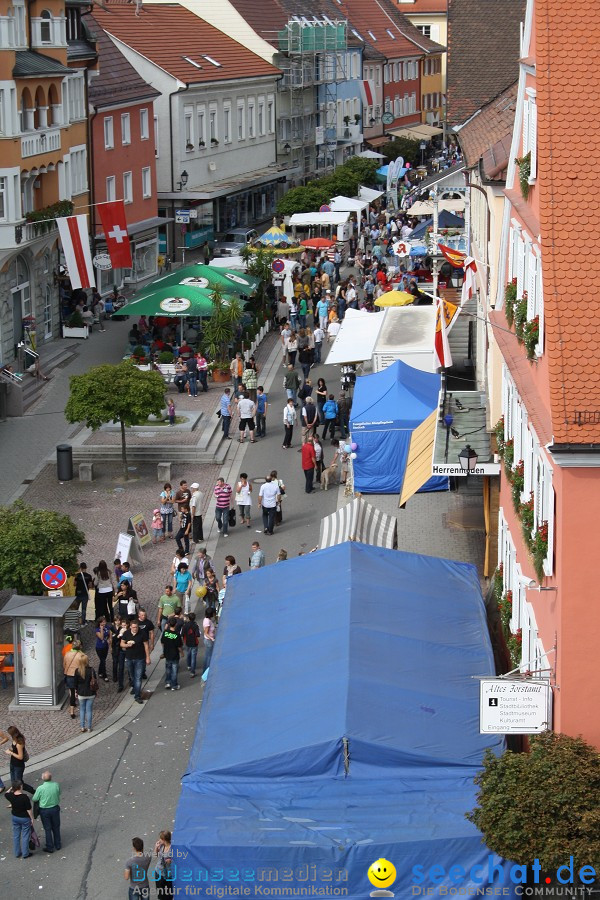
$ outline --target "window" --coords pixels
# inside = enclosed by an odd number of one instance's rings
[[[63,83],[63,115],[65,123],[86,118],[86,114],[84,94],[84,79],[83,74],[78,73],[72,76],[68,76]],[[68,109],[68,116],[64,114]]]
[[[129,113],[125,113],[121,115],[121,131],[122,145],[129,145],[131,142],[130,115]]]
[[[431,38],[431,25],[418,25],[417,28],[425,37],[430,38]]]
[[[71,195],[83,193],[87,190],[87,167],[86,160],[87,158],[85,146],[71,148],[70,156]]]
[[[147,108],[140,109],[140,136],[141,140],[145,140],[149,139],[149,114]]]
[[[265,102],[264,98],[259,97],[258,102],[258,136],[260,137],[264,136],[266,132],[265,115]]]
[[[394,103],[394,113],[396,117],[400,117],[403,113],[402,106],[402,102],[400,98],[396,95]]]
[[[43,313],[44,333],[44,337],[47,338],[52,336],[52,304],[51,289],[48,283],[45,287],[44,296],[44,308]]]
[[[104,143],[105,149],[114,149],[114,137],[113,116],[106,116],[104,119]]]
[[[390,65],[385,63],[384,68],[384,82],[385,84],[389,83],[390,79]]]
[[[125,204],[133,203],[132,184],[132,175],[131,171],[123,173],[123,197]]]
[[[142,170],[142,192],[143,198],[147,198],[151,197],[151,171],[150,167],[143,167]]]
[[[40,39],[41,43],[46,44],[52,43],[52,18],[51,13],[47,10],[42,10],[40,17]]]
[[[248,137],[253,139],[256,135],[255,128],[255,102],[254,98],[248,98],[248,114],[247,118],[248,126]]]
[[[154,115],[154,127],[155,149],[155,158],[159,158],[159,130],[158,117]]]
[[[380,86],[381,82],[381,68],[382,67],[378,66],[375,69],[375,82],[376,86]]]
[[[360,72],[360,54],[356,52],[352,54],[352,78],[359,78]]]
[[[211,103],[209,107],[209,134],[211,142],[212,143],[218,144],[218,133],[217,110],[217,103]]]
[[[199,105],[197,108],[197,116],[198,138],[198,146],[201,148],[206,146],[206,109],[205,105]]]
[[[524,103],[523,114],[523,126],[522,155],[526,156],[529,152],[531,156],[529,183],[534,183],[536,178],[537,146],[537,107],[535,97],[531,95],[526,98]]]
[[[192,106],[186,106],[184,109],[184,134],[185,148],[188,153],[194,150],[194,141],[193,108]]]
[[[269,134],[275,133],[275,111],[274,98],[272,95],[268,95],[267,100],[267,125]]]
[[[6,134],[5,117],[5,101],[6,93],[4,89],[0,89],[0,134]]]
[[[5,221],[7,217],[7,178],[3,177],[0,177],[0,220]]]
[[[238,141],[241,141],[245,139],[245,104],[243,100],[238,100],[237,109],[237,121]]]
[[[223,138],[225,144],[231,143],[232,139],[232,132],[231,109],[231,102],[228,101],[223,104],[223,113],[224,129]]]
[[[115,176],[107,176],[106,179],[106,201],[116,201],[116,180]]]

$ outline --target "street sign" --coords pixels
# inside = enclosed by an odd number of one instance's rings
[[[67,572],[60,566],[52,564],[45,567],[42,571],[41,576],[41,580],[45,588],[51,590],[60,590],[65,584],[67,580]]]
[[[273,260],[271,267],[274,272],[279,274],[283,272],[285,268],[285,264],[283,260],[279,258]]]
[[[188,224],[190,220],[190,209],[175,209],[175,223]]]
[[[100,253],[95,255],[92,260],[94,267],[100,270],[108,270],[112,269],[112,263],[109,254],[105,253]]]
[[[482,678],[480,682],[480,734],[494,733],[507,734],[534,734],[550,730],[552,726],[552,690],[548,679]]]
[[[432,475],[444,475],[458,477],[467,477],[467,472],[457,463],[440,463],[442,464],[434,463],[432,466]],[[484,463],[478,463],[475,468],[469,475],[488,476],[500,475],[500,463],[486,462]]]
[[[325,204],[324,204],[320,206],[319,211],[320,212],[329,212],[331,211],[331,207],[329,205]]]

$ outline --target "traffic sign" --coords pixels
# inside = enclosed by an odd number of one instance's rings
[[[329,212],[331,211],[331,207],[329,206],[330,205],[324,204],[320,206],[319,211],[320,212]]]
[[[273,260],[271,267],[275,273],[280,273],[284,271],[285,267],[285,264],[283,260],[279,258]]]
[[[60,590],[65,584],[67,580],[67,572],[60,566],[52,564],[47,566],[42,570],[41,577],[42,583],[46,589],[53,590]]]
[[[190,220],[190,209],[175,209],[175,222],[177,223],[188,224]]]

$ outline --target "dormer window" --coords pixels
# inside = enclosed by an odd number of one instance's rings
[[[42,44],[52,44],[52,14],[47,10],[42,10],[40,17],[40,39]]]

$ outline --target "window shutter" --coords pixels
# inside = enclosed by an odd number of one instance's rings
[[[534,500],[534,522],[536,526],[541,521],[543,505],[543,498],[542,465],[538,454],[536,454],[534,458],[534,478],[533,482]]]
[[[515,408],[514,431],[514,455],[515,467],[522,458],[522,407],[518,395],[515,395]]]
[[[430,27],[430,39],[436,42],[439,41],[439,32],[440,26],[436,24],[432,24]]]
[[[537,258],[536,273],[536,304],[537,306],[536,313],[539,317],[539,335],[537,349],[539,355],[543,354],[544,344],[544,305],[543,292],[542,269],[542,262],[541,258]]]
[[[524,287],[524,266],[525,244],[520,238],[516,243],[517,261],[517,299],[522,298]]]
[[[522,156],[524,157],[529,150],[529,141],[530,133],[529,129],[530,109],[530,100],[525,100],[523,107],[523,118],[522,141]]]
[[[527,283],[526,288],[528,292],[527,313],[528,320],[534,319],[535,311],[536,279],[538,259],[531,249],[531,245],[528,245],[527,251],[528,255],[527,274]]]
[[[523,458],[524,462],[524,492],[527,501],[532,491],[534,462],[534,449],[533,438],[530,430],[527,426],[525,429],[525,445]]]
[[[513,276],[514,270],[514,230],[513,226],[510,226],[509,239],[509,247],[508,270],[508,281],[511,281]]]
[[[537,137],[537,106],[535,101],[531,100],[529,104],[529,150],[531,154],[530,173],[530,181],[535,180],[536,176]]]
[[[548,526],[548,547],[546,559],[544,561],[544,571],[547,576],[551,576],[553,573],[554,535],[555,501],[555,494],[551,480],[550,473],[547,471],[546,488],[546,503],[545,503]]]
[[[530,619],[526,603],[521,618],[521,622],[520,627],[522,631],[521,654],[521,659],[519,663],[521,668],[527,668],[527,666],[523,667],[523,663],[528,663],[530,658],[528,654],[530,639]]]

